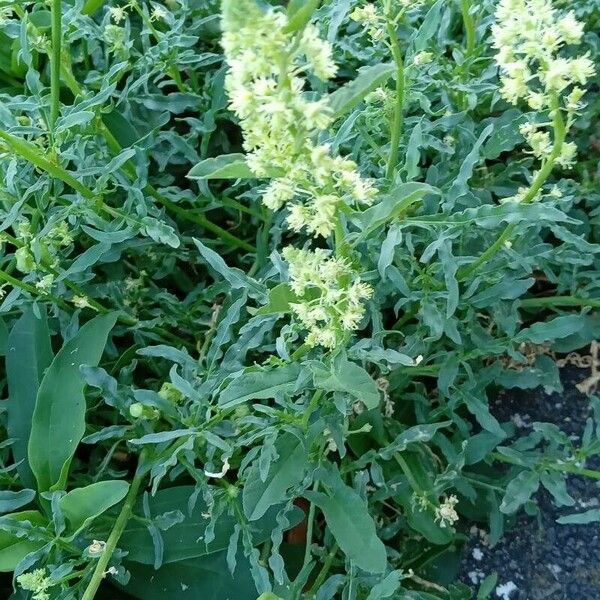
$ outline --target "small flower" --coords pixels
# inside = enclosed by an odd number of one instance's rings
[[[321,346],[331,349],[335,348],[351,332],[357,329],[365,313],[363,302],[373,294],[372,287],[361,281],[345,260],[329,257],[328,252],[323,250],[311,251],[288,247],[283,250],[283,255],[289,265],[290,287],[299,298],[298,302],[291,304],[291,310],[302,326],[309,331],[305,342],[311,346]]]
[[[455,509],[458,500],[456,496],[451,495],[438,507],[435,510],[435,521],[439,523],[441,528],[452,527],[454,523],[458,521],[459,517]]]
[[[217,472],[211,472],[206,470],[204,471],[204,475],[208,478],[212,478],[219,479],[223,478],[228,471],[230,467],[230,465],[228,459],[225,459],[221,471]]]
[[[36,570],[23,574],[17,577],[17,582],[23,590],[33,592],[32,600],[49,600],[50,596],[47,592],[48,589],[54,585],[54,584],[50,578],[46,576],[46,569],[36,569]]]
[[[89,556],[93,558],[97,558],[103,553],[106,547],[106,542],[99,540],[93,540],[92,544],[89,545],[86,550]]]
[[[82,309],[87,308],[91,308],[94,310],[96,310],[92,305],[90,302],[88,297],[76,295],[72,297],[72,303],[78,308]]]
[[[154,6],[152,12],[151,10],[150,19],[151,21],[164,20],[165,20],[168,15],[167,11],[161,6]]]
[[[108,8],[110,16],[114,23],[118,25],[126,19],[127,13],[124,7],[120,6],[112,6]]]
[[[413,57],[413,65],[419,66],[431,63],[433,59],[434,55],[432,52],[422,51],[418,53]]]

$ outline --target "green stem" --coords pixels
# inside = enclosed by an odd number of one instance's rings
[[[543,466],[545,468],[560,472],[574,474],[600,480],[600,471],[577,467],[576,465],[568,464],[550,463]],[[524,466],[516,460],[510,458],[500,453],[494,452],[491,455],[494,460],[511,464],[518,466]]]
[[[311,559],[312,551],[312,545],[314,526],[314,522],[316,510],[316,506],[313,501],[310,504],[308,517],[307,518],[307,526],[306,541],[304,557],[302,568],[304,569],[309,563]],[[319,483],[318,479],[313,485],[312,491],[318,491],[320,481]]]
[[[399,44],[395,27],[392,22],[388,17],[386,27],[394,60],[396,65],[396,101],[394,111],[390,142],[390,151],[387,164],[386,173],[386,179],[392,179],[398,162],[400,140],[403,126],[405,86],[404,62]]]
[[[471,6],[471,0],[461,0],[461,9],[466,38],[466,56],[469,57],[473,54],[475,47],[475,23],[473,17],[470,12]]]
[[[520,303],[522,308],[550,307],[555,306],[576,306],[600,308],[600,299],[594,298],[584,298],[569,296],[551,296],[549,297],[531,298],[523,299]]]
[[[83,595],[81,600],[93,600],[98,589],[103,579],[107,567],[130,517],[141,485],[145,475],[144,464],[145,454],[142,452],[139,459],[137,470],[129,489],[122,508],[115,522],[112,530],[106,543],[104,550],[97,563],[91,579]]]
[[[54,302],[61,308],[67,311],[71,310],[68,304],[60,298],[57,297],[49,293],[43,292],[39,290],[34,286],[13,277],[4,271],[0,270],[0,280],[4,281],[29,293],[35,296],[45,297],[50,299]]]
[[[320,390],[316,390],[303,416],[301,424],[302,428],[305,430],[307,429],[310,418],[316,409],[324,391]]]
[[[551,108],[554,113],[553,123],[554,137],[554,142],[553,149],[550,155],[536,175],[527,193],[521,201],[524,204],[528,204],[534,201],[542,187],[551,173],[559,156],[560,156],[567,132],[565,124],[561,114],[557,97],[553,98]],[[509,224],[494,243],[478,258],[472,263],[458,270],[457,279],[460,281],[467,279],[484,264],[488,262],[505,244],[510,238],[515,229],[515,224]]]
[[[310,594],[312,598],[322,585],[324,582],[330,570],[336,555],[339,547],[336,542],[332,547],[327,556],[323,564],[323,566],[316,579],[311,587]]]
[[[394,454],[394,458],[401,468],[402,472],[406,477],[411,487],[416,494],[421,495],[425,495],[425,491],[421,487],[413,475],[408,464],[407,463],[399,452]]]
[[[51,99],[50,122],[50,129],[52,132],[59,114],[60,100],[60,87],[62,31],[61,18],[61,0],[52,0],[51,9],[51,20],[52,24],[51,37],[51,54],[50,58],[51,78]]]

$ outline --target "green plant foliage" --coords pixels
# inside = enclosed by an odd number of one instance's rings
[[[448,600],[497,597],[494,573],[472,590],[457,582],[460,553],[473,524],[487,531],[493,546],[522,510],[535,515],[538,493],[547,493],[564,512],[559,523],[585,526],[599,521],[598,509],[581,510],[569,483],[570,475],[600,479],[594,461],[600,453],[600,404],[593,376],[579,386],[589,397],[589,417],[583,431],[573,432],[543,421],[521,430],[489,401],[502,389],[562,391],[557,359],[577,360],[600,338],[600,258],[598,74],[600,6],[597,0],[540,0],[548,10],[532,10],[532,0],[181,0],[116,2],[5,2],[0,10],[0,366],[4,402],[0,408],[0,567],[13,600],[200,598],[240,600]]]

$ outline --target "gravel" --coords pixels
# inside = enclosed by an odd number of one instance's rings
[[[558,509],[553,504],[548,493],[542,489],[537,496],[540,513],[537,517],[519,516],[515,525],[494,548],[486,546],[486,532],[475,527],[471,529],[471,538],[465,549],[461,565],[461,579],[469,585],[475,586],[488,575],[494,572],[498,574],[497,586],[492,597],[504,600],[600,600],[600,522],[583,525],[561,525],[555,522],[559,516],[600,506],[600,488],[595,480],[572,475],[568,481],[568,491],[576,501],[575,506]],[[568,367],[560,372],[565,391],[548,395],[542,389],[530,390],[508,390],[499,393],[491,410],[502,421],[510,419],[526,433],[531,422],[540,421],[555,423],[568,434],[580,436],[591,410],[586,398],[574,386],[588,374],[584,370]],[[588,463],[589,468],[600,469],[600,460]]]

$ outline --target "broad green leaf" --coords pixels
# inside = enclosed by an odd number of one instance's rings
[[[577,333],[583,329],[586,325],[587,321],[585,315],[566,315],[557,317],[547,322],[539,322],[519,332],[515,339],[516,342],[527,341],[537,344],[558,339],[564,338]]]
[[[247,164],[245,155],[241,154],[229,154],[213,158],[205,159],[198,163],[188,172],[187,177],[197,179],[228,179],[257,178],[250,169]]]
[[[10,332],[7,349],[6,362],[6,370],[9,392],[7,427],[9,436],[13,438],[12,451],[22,483],[30,487],[35,486],[35,480],[28,461],[27,448],[39,384],[53,357],[45,311],[41,310],[40,319],[35,316],[31,307],[27,307]]]
[[[328,96],[328,105],[332,110],[336,119],[350,111],[362,101],[369,93],[385,83],[392,75],[396,70],[395,65],[388,63],[384,63],[360,69],[356,78],[339,88]]]
[[[288,283],[282,283],[269,290],[268,301],[264,306],[257,310],[256,314],[261,315],[266,315],[282,313],[286,313],[290,311],[290,304],[299,301],[296,295],[292,290]]]
[[[459,389],[457,392],[463,400],[470,413],[474,416],[481,427],[495,436],[502,439],[506,438],[506,434],[495,417],[490,413],[489,408],[485,402],[474,394],[468,391]]]
[[[442,10],[445,4],[444,0],[437,0],[429,10],[426,15],[420,27],[415,33],[413,38],[411,39],[414,53],[417,53],[425,49],[428,45],[429,40],[434,36],[440,26],[442,15]]]
[[[237,268],[228,266],[220,255],[197,239],[193,239],[194,242],[202,256],[211,268],[230,284],[235,289],[241,289],[246,291],[250,297],[258,299],[262,302],[265,298],[267,293],[266,287],[247,275],[241,270]]]
[[[568,494],[566,483],[566,478],[565,474],[555,471],[543,471],[540,477],[542,485],[551,493],[555,501],[558,506],[572,506],[575,504],[575,500]]]
[[[301,366],[297,363],[291,363],[286,365],[268,370],[254,370],[246,372],[234,380],[220,393],[218,403],[223,408],[229,408],[251,400],[256,400],[274,398],[280,395],[292,393],[295,389],[297,381],[302,371]]]
[[[262,481],[260,475],[260,468],[257,459],[248,472],[242,495],[242,503],[245,515],[251,522],[261,518],[270,507],[281,503],[287,498],[286,491],[301,482],[304,477],[307,463],[307,451],[301,440],[289,433],[284,433],[275,444],[275,448],[279,456],[275,461],[271,462],[266,480]]]
[[[477,593],[477,600],[487,600],[492,597],[492,594],[496,587],[498,576],[496,572],[494,572],[486,577],[482,582]]]
[[[0,491],[0,513],[4,513],[14,511],[31,502],[35,498],[36,492],[30,489],[23,489],[25,490],[13,491],[7,491],[9,490]]]
[[[361,238],[365,237],[379,226],[396,219],[416,202],[420,200],[427,194],[440,195],[439,190],[427,184],[414,182],[400,184],[383,197],[376,204],[358,215],[358,220],[362,229]]]
[[[288,33],[292,33],[303,29],[310,20],[314,12],[318,7],[320,3],[320,0],[290,0],[287,8],[288,24],[284,27],[284,31]]]
[[[558,209],[545,203],[521,204],[510,202],[497,205],[487,204],[474,208],[470,208],[449,214],[426,215],[415,217],[409,217],[403,220],[401,224],[428,227],[433,225],[446,227],[476,225],[485,229],[494,229],[500,227],[503,223],[512,224],[535,221],[544,222],[563,222],[573,224],[580,223],[575,219],[568,216]]]
[[[387,557],[385,547],[377,535],[375,524],[371,516],[366,502],[351,488],[344,484],[336,468],[330,466],[320,478],[327,493],[311,491],[304,492],[305,497],[321,509],[325,517],[327,525],[340,548],[353,563],[362,570],[372,573],[381,573],[385,571],[387,563]]]
[[[5,356],[7,351],[8,339],[9,334],[8,329],[4,321],[4,319],[0,319],[0,355]]]
[[[381,581],[374,586],[367,597],[367,600],[381,600],[394,597],[399,587],[402,580],[405,576],[402,570],[395,570],[390,573]]]
[[[600,521],[600,509],[592,509],[587,511],[563,516],[557,519],[557,522],[561,524],[588,524],[594,522]]]
[[[126,566],[132,577],[124,589],[127,593],[142,600],[163,600],[170,598],[181,600],[255,600],[258,594],[251,575],[248,560],[240,553],[237,557],[237,565],[233,576],[229,571],[226,558],[228,552],[224,551],[208,555],[166,564],[156,571],[152,566],[128,561]]]
[[[20,537],[8,531],[0,529],[0,572],[9,572],[13,571],[21,560],[30,553],[40,549],[44,546],[44,542],[39,540],[29,540],[25,536]],[[42,525],[47,521],[39,511],[31,510],[12,514],[0,517],[0,523],[6,524],[11,522],[18,526],[18,522],[28,521],[33,525]]]
[[[109,334],[118,316],[114,313],[96,317],[81,327],[77,334],[62,347],[52,362],[40,384],[37,396],[28,448],[29,461],[38,484],[38,490],[45,491],[54,487],[59,489],[64,486],[71,461],[85,430],[85,416],[86,406],[84,392],[85,384],[80,372],[81,365],[97,366],[102,355]]]
[[[235,517],[228,514],[221,515],[217,521],[214,532],[214,539],[207,544],[205,540],[205,531],[211,520],[206,516],[210,509],[199,495],[190,514],[188,507],[189,500],[194,492],[194,486],[177,486],[160,490],[153,496],[148,498],[148,504],[151,516],[155,518],[166,513],[177,511],[183,515],[183,519],[160,533],[164,546],[162,561],[165,564],[180,561],[226,550],[235,525],[238,521]],[[119,542],[119,547],[128,552],[127,560],[151,565],[155,563],[155,552],[152,537],[145,523],[136,519],[130,519]],[[275,517],[281,507],[274,507],[254,523],[248,524],[255,544],[261,543],[267,539],[276,525]],[[300,509],[295,509],[287,515],[291,528],[299,523],[305,515]],[[141,498],[134,509],[134,514],[144,517]]]
[[[536,493],[539,487],[540,477],[538,473],[534,471],[521,471],[508,485],[504,497],[500,506],[500,511],[505,514],[510,514],[514,513]]]
[[[339,355],[329,366],[318,362],[312,362],[311,367],[314,378],[314,383],[316,387],[325,391],[336,392],[344,392],[363,403],[369,409],[377,407],[381,398],[375,382],[366,370],[359,365],[348,360],[345,356]]]
[[[378,454],[385,460],[391,459],[396,452],[402,452],[407,449],[410,444],[418,443],[422,443],[430,441],[439,429],[447,427],[452,424],[450,420],[437,423],[416,425],[408,428],[397,436],[394,441],[387,445]]]
[[[59,500],[59,505],[70,526],[69,530],[75,532],[114,505],[121,501],[126,495],[129,488],[129,482],[118,480],[98,482],[81,488],[77,488],[69,492]]]

